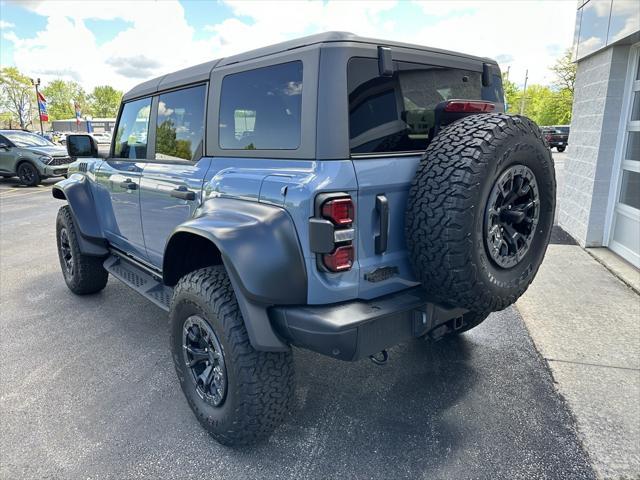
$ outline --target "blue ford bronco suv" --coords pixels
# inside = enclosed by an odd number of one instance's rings
[[[294,393],[292,345],[351,362],[369,357],[382,364],[390,347],[413,338],[437,339],[467,331],[519,299],[537,273],[549,241],[555,209],[555,174],[551,155],[538,127],[526,117],[505,115],[500,69],[494,60],[413,45],[362,38],[348,33],[328,32],[201,64],[142,83],[124,95],[109,155],[102,159],[90,135],[69,135],[66,146],[72,159],[68,178],[54,185],[53,197],[66,201],[57,216],[57,242],[62,273],[70,291],[83,296],[104,289],[111,274],[169,313],[172,351],[177,375],[186,399],[203,427],[224,445],[249,444],[269,436],[288,413]]]

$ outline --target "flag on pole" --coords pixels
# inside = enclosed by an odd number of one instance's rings
[[[45,97],[39,92],[37,94],[39,107],[40,119],[42,121],[48,121],[47,104]]]
[[[81,121],[81,112],[80,105],[76,102],[74,102],[74,107],[75,111],[76,121],[77,126],[79,126]]]

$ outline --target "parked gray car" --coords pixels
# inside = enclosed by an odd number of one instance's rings
[[[71,161],[65,147],[58,146],[43,137],[33,133],[17,130],[0,130],[0,176],[7,178],[17,176],[22,184],[29,186],[36,186],[44,179],[50,177],[63,176],[67,174],[68,165]]]

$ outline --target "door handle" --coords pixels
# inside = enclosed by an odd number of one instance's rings
[[[171,191],[170,195],[172,197],[190,201],[195,200],[196,196],[195,192],[188,190],[186,186],[181,186]]]
[[[130,179],[125,179],[124,181],[120,182],[119,186],[122,188],[129,190],[136,190],[138,186],[137,185],[137,184]]]
[[[375,254],[381,254],[387,250],[388,242],[389,218],[389,211],[388,200],[385,195],[376,195],[376,208],[380,221],[380,234],[375,236]]]

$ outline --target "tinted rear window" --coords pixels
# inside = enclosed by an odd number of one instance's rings
[[[502,86],[496,80],[491,87],[481,87],[481,72],[479,72],[404,62],[394,62],[395,72],[392,77],[383,77],[379,76],[377,59],[365,58],[352,58],[348,65],[349,114],[350,124],[350,145],[352,153],[396,152],[425,150],[435,122],[434,111],[437,104],[448,99],[481,99],[502,102]]]
[[[219,136],[220,147],[224,149],[247,149],[251,150],[270,149],[297,149],[300,144],[302,93],[302,77],[303,71],[302,62],[297,61],[229,75],[223,79],[221,94]]]

